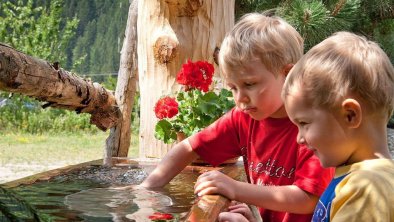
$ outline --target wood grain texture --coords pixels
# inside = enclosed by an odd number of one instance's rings
[[[42,108],[51,107],[73,110],[79,113],[91,113],[91,123],[95,125],[102,130],[106,130],[112,127],[118,123],[120,116],[119,108],[117,106],[115,98],[112,92],[102,87],[100,84],[92,82],[60,68],[57,63],[52,64],[47,61],[32,57],[16,50],[6,45],[0,43],[0,90],[23,94],[46,102]]]
[[[214,56],[215,48],[219,48],[225,35],[234,26],[234,0],[151,0],[149,1],[140,1],[138,8],[138,60],[141,113],[140,120],[140,134],[139,147],[140,158],[160,158],[164,156],[171,147],[154,138],[155,126],[158,120],[155,116],[153,109],[156,102],[159,98],[165,95],[173,95],[176,91],[180,90],[180,85],[176,83],[176,76],[182,65],[189,59],[193,61],[204,60],[214,64]],[[218,67],[216,65],[215,78],[221,78]]]

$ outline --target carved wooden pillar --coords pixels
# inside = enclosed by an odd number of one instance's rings
[[[160,141],[155,139],[154,134],[155,125],[157,121],[153,109],[156,101],[163,95],[169,95],[179,89],[180,86],[175,82],[176,75],[183,63],[190,59],[193,61],[204,60],[214,63],[213,58],[215,48],[220,47],[222,41],[225,35],[234,25],[234,0],[150,0],[148,1],[140,1],[138,8],[138,58],[141,113],[140,120],[140,148],[139,152],[141,158],[160,158],[165,155],[168,150],[171,146],[165,144]],[[216,75],[221,76],[218,72],[218,67],[215,67],[216,71]]]

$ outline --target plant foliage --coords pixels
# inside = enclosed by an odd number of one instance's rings
[[[184,86],[184,90],[177,93],[176,99],[167,96],[160,99],[156,104],[155,109],[155,113],[159,120],[155,127],[155,138],[162,140],[166,143],[171,143],[177,140],[177,133],[181,132],[188,136],[198,132],[212,123],[228,111],[235,105],[232,99],[232,93],[228,90],[224,88],[217,92],[208,89],[213,79],[214,68],[212,64],[202,61],[193,62],[189,61],[183,65],[177,76],[177,82]]]
[[[4,1],[0,3],[0,42],[8,44],[12,47],[17,49],[29,55],[53,62],[57,61],[63,64],[66,60],[66,55],[65,50],[69,41],[70,41],[74,34],[79,21],[75,18],[68,20],[64,20],[60,19],[62,11],[62,5],[64,4],[62,0],[54,0],[50,2],[49,8],[40,7],[33,7],[34,0],[27,0],[27,2],[19,0],[14,3],[11,1]]]

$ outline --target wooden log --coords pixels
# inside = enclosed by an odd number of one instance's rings
[[[46,61],[32,57],[14,49],[4,44],[0,43],[0,90],[23,94],[35,98],[40,101],[45,101],[42,108],[51,107],[73,110],[79,113],[91,113],[91,118],[90,122],[95,125],[100,129],[104,131],[116,125],[120,118],[120,112],[113,93],[102,87],[100,84],[92,82],[60,68],[58,63],[51,64]]]
[[[111,157],[127,157],[131,139],[130,137],[131,131],[130,127],[131,123],[131,114],[133,107],[134,97],[136,92],[138,75],[137,53],[137,24],[138,0],[133,0],[130,4],[127,23],[125,31],[125,36],[121,53],[119,73],[116,87],[115,96],[117,103],[122,114],[122,119],[116,127],[111,128],[109,136],[106,141],[106,146],[104,154],[104,164],[109,166]]]

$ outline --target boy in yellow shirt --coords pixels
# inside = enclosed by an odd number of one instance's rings
[[[392,114],[394,103],[394,69],[388,57],[376,43],[369,41],[363,37],[347,32],[339,32],[312,48],[292,69],[286,79],[282,94],[287,112],[292,122],[296,124],[299,130],[297,142],[305,145],[318,156],[323,167],[336,167],[335,177],[321,197],[315,209],[312,221],[394,221],[394,163],[389,152],[387,142],[387,122]]]

